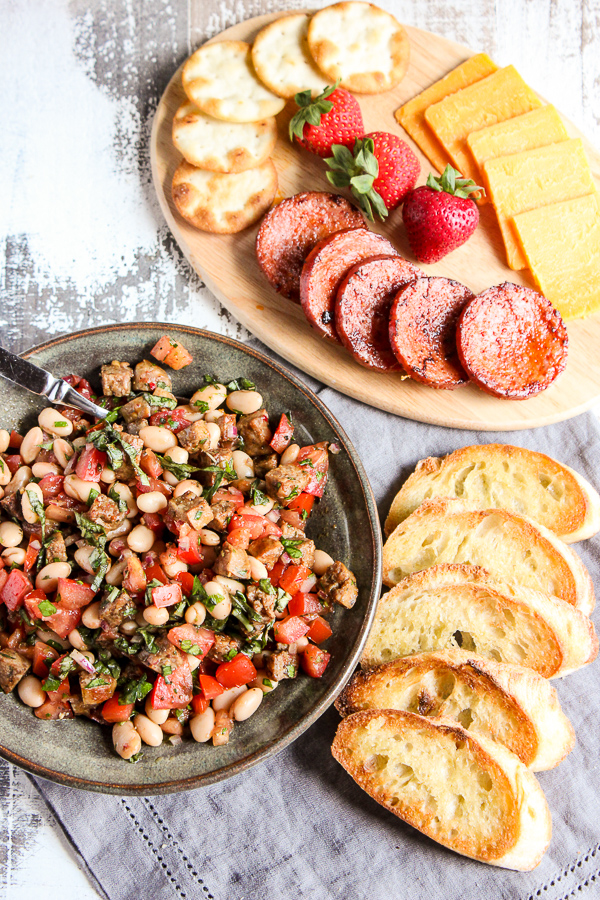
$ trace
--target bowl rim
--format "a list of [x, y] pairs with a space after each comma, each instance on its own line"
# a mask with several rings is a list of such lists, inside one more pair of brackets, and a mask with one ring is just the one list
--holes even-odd
[[60, 335], [36, 345], [19, 354], [26, 359], [74, 340], [97, 334], [118, 331], [132, 332], [141, 328], [156, 331], [169, 329], [219, 342], [255, 358], [289, 382], [309, 400], [327, 421], [346, 452], [355, 470], [366, 508], [373, 554], [373, 576], [364, 618], [352, 651], [346, 660], [338, 677], [323, 696], [315, 703], [312, 709], [280, 736], [247, 756], [204, 775], [154, 783], [124, 784], [100, 781], [69, 775], [30, 761], [0, 744], [0, 756], [32, 774], [67, 787], [123, 796], [146, 796], [175, 793], [211, 785], [235, 776], [276, 755], [304, 733], [333, 703], [354, 672], [372, 624], [382, 585], [382, 538], [376, 502], [371, 486], [359, 456], [342, 426], [315, 393], [294, 374], [262, 352], [238, 340], [211, 331], [177, 323], [149, 322], [130, 322], [109, 324]]

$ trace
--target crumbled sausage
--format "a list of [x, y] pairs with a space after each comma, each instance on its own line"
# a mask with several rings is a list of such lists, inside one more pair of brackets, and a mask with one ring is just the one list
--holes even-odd
[[117, 629], [126, 619], [131, 619], [135, 616], [137, 611], [136, 604], [126, 591], [120, 591], [113, 599], [113, 591], [112, 589], [106, 593], [101, 602], [99, 614], [101, 621], [107, 625], [109, 629]]
[[352, 608], [358, 596], [358, 590], [355, 575], [342, 563], [338, 561], [330, 565], [317, 584], [319, 598], [327, 603], [333, 602], [346, 608]]
[[139, 558], [134, 553], [127, 558], [127, 562], [124, 571], [122, 584], [125, 591], [136, 594], [146, 590], [147, 580], [145, 571]]
[[220, 746], [229, 743], [229, 738], [234, 726], [233, 721], [230, 717], [227, 710], [218, 710], [215, 716], [215, 723], [211, 735], [213, 742], [213, 746]]
[[217, 663], [221, 663], [227, 661], [239, 652], [241, 645], [241, 641], [228, 635], [216, 632], [214, 643], [208, 651], [207, 658]]
[[9, 649], [2, 649], [0, 652], [0, 686], [5, 693], [9, 693], [13, 690], [29, 669], [31, 664], [29, 660], [24, 657], [15, 650]]
[[269, 471], [266, 476], [267, 491], [271, 497], [284, 505], [289, 502], [303, 492], [310, 482], [310, 474], [306, 469], [295, 465], [283, 465]]
[[275, 592], [271, 593], [262, 590], [258, 584], [250, 584], [247, 589], [247, 598], [248, 602], [254, 611], [263, 618], [265, 624], [274, 619], [276, 610], [275, 606], [277, 597]]
[[148, 402], [142, 397], [137, 397], [120, 407], [120, 413], [128, 425], [134, 423], [139, 424], [141, 420], [147, 420], [151, 414], [151, 408]]
[[206, 422], [202, 420], [197, 420], [187, 427], [178, 432], [178, 440], [180, 445], [191, 454], [195, 454], [202, 450], [210, 440], [210, 432]]
[[304, 539], [304, 532], [285, 521], [281, 521], [280, 525], [282, 534], [282, 539], [289, 540]]
[[213, 519], [211, 523], [212, 528], [218, 531], [225, 531], [232, 517], [236, 511], [238, 505], [235, 501], [221, 500], [212, 505], [211, 508]]
[[298, 654], [289, 652], [288, 650], [275, 650], [268, 658], [266, 664], [267, 672], [273, 680], [278, 681], [295, 678], [298, 672]]
[[221, 441], [233, 441], [237, 438], [238, 432], [235, 414], [228, 414], [224, 413], [216, 422], [221, 432]]
[[315, 549], [315, 545], [312, 540], [300, 538], [294, 538], [291, 546], [293, 550], [299, 552], [300, 556], [292, 555], [288, 553], [292, 565], [303, 565], [311, 569], [314, 563]]
[[[112, 427], [120, 433], [122, 440], [135, 450], [134, 456], [136, 464], [139, 465], [144, 445], [143, 441], [139, 436], [127, 433], [120, 425], [116, 424]], [[123, 451], [123, 457], [122, 461], [117, 467], [113, 467], [117, 480], [124, 482], [128, 481], [135, 475], [135, 471], [129, 457]]]
[[272, 536], [266, 536], [253, 541], [249, 546], [248, 552], [251, 556], [263, 563], [267, 569], [271, 570], [283, 552], [283, 546], [280, 541]]
[[272, 454], [255, 459], [254, 464], [254, 473], [257, 478], [263, 478], [266, 476], [267, 472], [277, 467], [279, 463], [279, 458], [277, 453], [270, 453]]
[[56, 531], [49, 540], [46, 545], [45, 560], [46, 563], [59, 562], [67, 562], [67, 552], [64, 539], [60, 531]]
[[110, 365], [102, 365], [101, 372], [102, 389], [104, 396], [125, 397], [131, 393], [131, 385], [133, 374], [129, 364], [130, 363], [113, 360]]
[[[198, 465], [202, 467], [216, 467], [228, 471], [233, 474], [233, 451], [229, 448], [221, 448], [208, 451], [202, 451], [197, 455]], [[203, 475], [205, 483], [212, 485], [217, 477], [217, 473], [208, 472]]]
[[189, 523], [194, 529], [198, 531], [213, 520], [213, 510], [205, 499], [190, 491], [186, 491], [185, 493], [176, 498], [171, 498], [168, 503], [167, 512], [168, 518], [184, 523]]
[[250, 578], [250, 562], [246, 551], [232, 546], [225, 540], [222, 550], [213, 567], [215, 573], [220, 575], [237, 579], [246, 579]]
[[157, 650], [152, 652], [145, 648], [138, 652], [137, 658], [146, 666], [161, 675], [164, 667], [169, 667], [174, 671], [184, 665], [188, 665], [185, 654], [176, 647], [167, 639], [166, 634], [156, 639]]
[[[79, 680], [81, 691], [82, 703], [86, 706], [93, 706], [103, 702], [111, 698], [115, 692], [117, 684], [116, 679], [107, 673], [99, 675], [93, 673], [81, 672], [79, 676]], [[102, 681], [103, 683], [97, 684], [93, 687], [87, 687], [92, 682], [97, 682]]]
[[172, 384], [171, 377], [159, 366], [147, 360], [143, 360], [135, 366], [134, 387], [135, 391], [153, 392], [157, 387], [170, 392], [172, 389]]
[[126, 516], [126, 511], [121, 512], [117, 503], [109, 497], [100, 493], [94, 500], [88, 512], [88, 518], [105, 529], [110, 530], [123, 521]]
[[243, 446], [245, 451], [251, 456], [262, 456], [272, 453], [269, 444], [272, 438], [272, 433], [269, 427], [267, 411], [263, 408], [249, 415], [244, 416], [239, 419], [237, 427], [240, 435], [243, 440]]

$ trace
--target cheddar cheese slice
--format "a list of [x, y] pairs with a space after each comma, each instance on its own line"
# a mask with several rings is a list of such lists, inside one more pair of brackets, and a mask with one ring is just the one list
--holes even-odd
[[481, 174], [469, 150], [466, 139], [472, 132], [522, 114], [542, 105], [541, 101], [526, 84], [513, 66], [508, 66], [428, 107], [425, 113], [425, 119], [462, 175], [480, 184]]
[[467, 144], [479, 168], [483, 170], [483, 165], [487, 160], [533, 149], [569, 139], [567, 131], [556, 109], [550, 104], [471, 133], [467, 137]]
[[565, 320], [578, 318], [600, 311], [600, 202], [598, 194], [594, 193], [581, 197], [553, 204], [514, 216], [514, 225], [527, 261], [539, 289], [558, 309]]
[[497, 67], [485, 53], [480, 53], [466, 60], [444, 77], [432, 85], [398, 109], [395, 114], [396, 119], [440, 173], [444, 171], [447, 164], [452, 161], [425, 120], [425, 109], [461, 89], [482, 79], [496, 71]]
[[[571, 139], [544, 147], [485, 161], [483, 168], [485, 185], [496, 211], [506, 250], [508, 266], [513, 269], [522, 269], [528, 265], [519, 243], [514, 228], [513, 217], [522, 212], [593, 193], [596, 188], [581, 139]], [[561, 239], [560, 230], [550, 239], [556, 249]]]

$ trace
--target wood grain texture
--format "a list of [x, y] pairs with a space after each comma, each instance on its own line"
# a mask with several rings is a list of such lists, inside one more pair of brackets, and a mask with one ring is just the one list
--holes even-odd
[[[189, 262], [221, 302], [251, 331], [290, 362], [342, 392], [399, 415], [429, 423], [480, 430], [511, 430], [547, 424], [573, 416], [590, 407], [600, 396], [600, 384], [591, 366], [595, 346], [600, 338], [600, 316], [569, 324], [570, 353], [566, 371], [545, 393], [526, 401], [505, 401], [488, 396], [471, 384], [454, 391], [436, 391], [395, 374], [384, 375], [359, 367], [342, 348], [323, 341], [309, 327], [300, 308], [277, 294], [267, 283], [255, 260], [254, 243], [258, 225], [233, 236], [214, 235], [196, 230], [178, 215], [171, 200], [171, 178], [180, 158], [170, 139], [172, 117], [185, 98], [178, 71], [168, 86], [156, 112], [151, 141], [151, 163], [159, 201], [170, 228]], [[408, 74], [397, 88], [382, 95], [358, 96], [367, 132], [383, 128], [406, 136], [392, 118], [397, 107], [471, 55], [469, 48], [410, 27], [411, 61]], [[427, 273], [454, 278], [477, 292], [506, 280], [533, 286], [529, 272], [514, 272], [505, 265], [504, 248], [493, 209], [484, 206], [481, 211], [481, 225], [469, 242], [436, 265], [422, 267]], [[279, 176], [279, 198], [309, 189], [328, 190], [321, 160], [292, 146], [287, 138], [287, 126], [294, 105], [289, 103], [278, 117], [280, 135], [274, 157]], [[257, 31], [278, 14], [239, 23], [212, 39], [252, 40]], [[390, 238], [404, 256], [411, 256], [401, 224], [400, 211], [394, 212], [385, 224], [373, 227]], [[596, 179], [600, 181], [600, 156], [588, 142], [587, 149]], [[422, 164], [421, 183], [431, 167], [413, 142]], [[579, 133], [572, 124], [566, 123], [572, 135]]]

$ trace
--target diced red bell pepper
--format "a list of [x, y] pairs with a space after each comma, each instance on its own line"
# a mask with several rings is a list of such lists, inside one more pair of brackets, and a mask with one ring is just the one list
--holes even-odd
[[189, 704], [192, 699], [193, 687], [191, 670], [186, 663], [173, 671], [168, 677], [168, 682], [162, 675], [158, 675], [150, 695], [150, 701], [153, 709], [172, 709], [183, 708]]
[[161, 566], [157, 563], [153, 563], [146, 567], [145, 570], [148, 583], [154, 580], [160, 581], [163, 585], [168, 583], [168, 579]]
[[77, 461], [75, 471], [76, 475], [81, 479], [85, 481], [98, 483], [103, 469], [107, 461], [107, 453], [98, 450], [93, 444], [86, 444]]
[[332, 635], [332, 630], [327, 621], [322, 616], [317, 616], [310, 625], [310, 628], [307, 633], [307, 637], [316, 644], [319, 644], [328, 639]]
[[323, 650], [313, 644], [309, 644], [300, 656], [300, 665], [304, 672], [311, 677], [316, 678], [322, 677], [330, 659], [330, 654]]
[[94, 598], [96, 592], [88, 585], [73, 579], [63, 578], [58, 578], [57, 599], [63, 609], [68, 610], [78, 610], [88, 605]]
[[215, 633], [210, 630], [187, 623], [170, 629], [167, 634], [168, 640], [175, 646], [187, 653], [191, 652], [190, 647], [196, 647], [200, 651], [192, 654], [199, 658], [204, 656], [208, 652], [215, 642]]
[[297, 511], [301, 514], [305, 512], [305, 519], [310, 515], [314, 502], [315, 496], [309, 493], [303, 492], [287, 504], [287, 510], [293, 510]]
[[0, 593], [0, 602], [3, 602], [9, 610], [13, 611], [17, 609], [22, 605], [25, 595], [31, 591], [33, 587], [29, 579], [23, 572], [18, 569], [13, 569], [10, 573]]
[[279, 587], [279, 581], [282, 575], [288, 567], [282, 560], [278, 560], [272, 568], [269, 574], [269, 578], [273, 587]]
[[52, 700], [48, 699], [41, 706], [34, 710], [35, 717], [45, 720], [56, 720], [66, 718], [73, 718], [73, 712], [68, 702], [61, 700]]
[[177, 408], [173, 410], [164, 409], [158, 411], [150, 416], [149, 423], [152, 425], [163, 426], [175, 433], [177, 433], [192, 424], [187, 417], [183, 408]]
[[180, 572], [176, 574], [175, 579], [181, 586], [183, 594], [187, 597], [192, 593], [194, 581], [194, 575], [189, 572]]
[[211, 700], [220, 695], [224, 692], [224, 688], [213, 676], [206, 674], [199, 674], [198, 679], [202, 692], [202, 693], [207, 700]]
[[79, 623], [81, 619], [81, 611], [78, 609], [67, 609], [60, 605], [57, 605], [57, 612], [47, 617], [43, 617], [43, 621], [48, 625], [50, 629], [56, 632], [62, 639], [66, 639], [68, 635]]
[[290, 644], [294, 643], [308, 632], [310, 627], [302, 618], [295, 616], [288, 616], [287, 618], [274, 622], [274, 634], [275, 640], [279, 643]]
[[41, 479], [39, 486], [42, 491], [44, 502], [47, 503], [59, 495], [63, 489], [64, 477], [56, 474], [48, 474]]
[[306, 566], [302, 565], [290, 565], [279, 578], [279, 587], [293, 596], [294, 594], [298, 592], [303, 582], [312, 574], [310, 569]]
[[250, 530], [242, 527], [240, 528], [235, 528], [228, 534], [227, 541], [232, 547], [242, 550], [246, 550], [249, 546], [251, 539]]
[[294, 616], [301, 616], [319, 614], [322, 610], [322, 605], [316, 594], [297, 592], [288, 603], [287, 610], [289, 615]]
[[181, 602], [182, 598], [182, 590], [179, 583], [173, 583], [171, 584], [165, 584], [152, 589], [152, 599], [155, 606], [159, 608], [168, 607]]
[[163, 335], [150, 352], [155, 358], [172, 368], [178, 370], [190, 364], [193, 360], [192, 356], [180, 342], [175, 341], [167, 335]]
[[102, 705], [102, 716], [107, 723], [116, 723], [128, 721], [133, 711], [134, 707], [134, 703], [120, 704], [118, 694], [115, 694]]
[[141, 454], [140, 463], [140, 467], [146, 474], [152, 478], [157, 479], [163, 474], [163, 468], [154, 451], [153, 451], [145, 447]]
[[219, 665], [216, 671], [215, 676], [218, 682], [226, 689], [240, 686], [248, 683], [256, 678], [256, 668], [248, 657], [239, 652], [231, 661], [225, 662]]
[[58, 653], [55, 649], [44, 642], [40, 641], [36, 641], [34, 645], [33, 667], [33, 672], [38, 678], [45, 679], [49, 673], [49, 665], [58, 658]]
[[209, 700], [201, 693], [200, 693], [193, 696], [191, 703], [194, 715], [199, 715], [207, 709], [209, 705]]
[[178, 546], [177, 555], [179, 559], [189, 565], [195, 565], [203, 562], [203, 551], [199, 532], [189, 527], [184, 527], [178, 537]]
[[19, 468], [23, 465], [23, 461], [20, 455], [16, 454], [17, 455], [10, 455], [6, 456], [4, 460], [11, 474], [14, 475]]
[[236, 509], [238, 509], [245, 505], [244, 495], [237, 488], [229, 487], [227, 488], [219, 488], [215, 493], [212, 501], [213, 505], [219, 502], [226, 501], [236, 503]]
[[327, 442], [321, 442], [301, 448], [295, 464], [301, 466], [310, 476], [309, 484], [305, 487], [304, 492], [322, 498], [327, 480], [327, 476], [329, 465], [327, 446]]
[[235, 514], [231, 519], [228, 525], [228, 529], [229, 533], [242, 528], [248, 531], [251, 540], [255, 540], [263, 535], [265, 519], [263, 516], [259, 516], [247, 513]]
[[10, 434], [9, 443], [9, 448], [14, 449], [19, 449], [23, 441], [23, 437], [19, 433], [14, 430], [12, 430]]
[[287, 415], [284, 412], [281, 416], [278, 426], [270, 443], [270, 447], [277, 453], [282, 453], [291, 442], [294, 431], [294, 427]]
[[136, 482], [136, 491], [138, 495], [141, 494], [153, 492], [158, 492], [163, 494], [167, 499], [171, 497], [173, 490], [173, 488], [165, 482], [154, 477], [147, 477], [147, 483], [143, 483], [139, 478]]
[[29, 572], [33, 568], [41, 548], [41, 538], [36, 535], [31, 535], [29, 539], [28, 546], [24, 563], [23, 568], [25, 572]]

